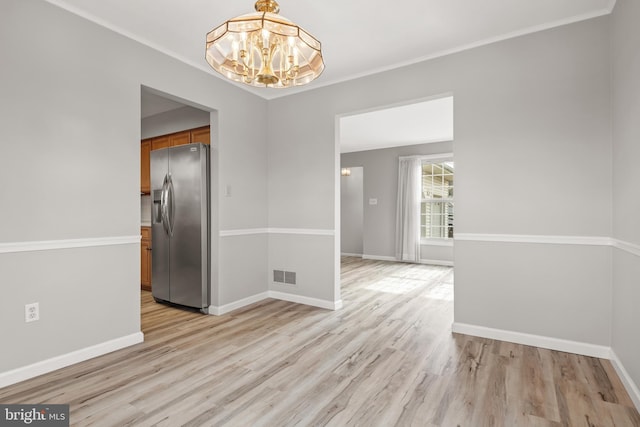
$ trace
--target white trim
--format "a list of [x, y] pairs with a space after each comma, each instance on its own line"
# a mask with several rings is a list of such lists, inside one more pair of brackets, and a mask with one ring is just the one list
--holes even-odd
[[[448, 136], [446, 137], [438, 137], [430, 139], [402, 140], [395, 140], [385, 143], [365, 143], [359, 142], [358, 145], [350, 148], [340, 148], [340, 154], [346, 154], [367, 151], [379, 150], [393, 148], [423, 144], [427, 144], [453, 141], [452, 137]], [[402, 156], [405, 157], [418, 157], [418, 158], [429, 155], [417, 155], [413, 156]], [[359, 166], [348, 166], [353, 168]], [[373, 111], [378, 111], [378, 109]]]
[[455, 322], [452, 326], [452, 332], [469, 335], [492, 339], [537, 347], [606, 359], [610, 357], [611, 354], [610, 347], [567, 340], [512, 331], [491, 328]]
[[629, 394], [637, 410], [640, 411], [640, 390], [629, 374], [613, 349], [611, 349], [610, 359], [613, 366], [621, 380], [626, 390]]
[[251, 229], [243, 229], [221, 230], [219, 232], [219, 236], [221, 237], [244, 236], [249, 235], [268, 234], [268, 228], [253, 228]]
[[263, 293], [258, 294], [221, 306], [209, 306], [208, 314], [217, 315], [217, 316], [225, 314], [237, 309], [244, 307], [269, 298], [268, 291]]
[[474, 42], [439, 51], [431, 54], [381, 67], [371, 68], [364, 72], [353, 74], [345, 77], [332, 79], [306, 86], [299, 86], [291, 92], [287, 91], [264, 91], [250, 90], [248, 86], [234, 82], [213, 71], [210, 67], [204, 65], [204, 61], [193, 61], [182, 54], [177, 53], [141, 36], [134, 34], [95, 15], [70, 4], [64, 0], [46, 0], [46, 1], [94, 23], [164, 54], [174, 58], [197, 69], [201, 70], [222, 80], [264, 99], [271, 100], [298, 93], [364, 77], [453, 54], [517, 37], [601, 16], [610, 14], [615, 6], [615, 0], [610, 0], [610, 4], [605, 8], [594, 11], [565, 18], [552, 22], [538, 25]]
[[439, 239], [435, 238], [431, 239], [425, 238], [421, 238], [420, 245], [427, 246], [453, 247], [454, 244], [453, 239]]
[[371, 255], [363, 254], [362, 257], [364, 259], [374, 260], [387, 261], [399, 261], [394, 257], [387, 256], [383, 256]]
[[478, 241], [491, 242], [514, 243], [553, 244], [577, 245], [598, 246], [610, 246], [640, 257], [640, 245], [622, 240], [609, 237], [597, 236], [563, 236], [541, 235], [522, 235], [498, 234], [461, 233], [454, 234], [454, 243], [456, 240], [463, 241]]
[[335, 236], [335, 230], [331, 229], [308, 229], [286, 228], [253, 228], [251, 229], [242, 229], [222, 230], [218, 233], [220, 237], [226, 237], [250, 235], [265, 234], [283, 234], [306, 235], [310, 235]]
[[316, 83], [311, 86], [298, 86], [297, 90], [292, 88], [293, 92], [289, 92], [285, 93], [273, 91], [264, 97], [267, 99], [274, 99], [305, 91], [311, 89], [315, 89], [361, 78], [435, 59], [448, 56], [454, 54], [518, 37], [590, 19], [610, 14], [613, 8], [612, 5], [609, 5], [602, 9], [561, 19], [553, 22], [537, 25], [520, 30], [492, 37], [478, 41], [439, 51], [435, 53], [385, 66], [371, 68], [366, 71], [348, 76]]
[[258, 294], [221, 306], [209, 306], [209, 314], [219, 316], [230, 312], [264, 300], [270, 298], [312, 306], [332, 310], [338, 310], [342, 308], [343, 304], [341, 300], [335, 301], [331, 301], [302, 296], [278, 291], [269, 291]]
[[363, 254], [359, 253], [343, 253], [345, 252], [341, 253], [341, 256], [360, 257], [363, 258]]
[[612, 239], [608, 237], [592, 236], [568, 236], [534, 235], [489, 234], [461, 233], [454, 234], [454, 243], [456, 240], [463, 241], [475, 241], [494, 242], [517, 243], [553, 244], [579, 245], [608, 246], [612, 246]]
[[268, 231], [271, 234], [289, 234], [302, 235], [335, 236], [335, 229], [308, 229], [286, 228], [269, 228]]
[[341, 194], [342, 178], [341, 174], [336, 173], [341, 169], [341, 155], [340, 118], [336, 115], [334, 118], [334, 142], [333, 140], [334, 150], [333, 168], [334, 186], [333, 191], [334, 205], [334, 209], [333, 213], [334, 219], [333, 259], [333, 299], [341, 302], [341, 295], [342, 291], [341, 282], [341, 250], [342, 222], [341, 218], [342, 214], [341, 201], [342, 196]]
[[58, 356], [29, 365], [5, 372], [0, 373], [0, 388], [4, 387], [50, 372], [106, 354], [127, 347], [140, 343], [144, 341], [144, 336], [142, 332], [139, 332], [118, 338], [69, 353]]
[[343, 306], [342, 300], [332, 301], [325, 300], [292, 294], [276, 291], [269, 291], [268, 293], [270, 298], [312, 306], [326, 309], [331, 310], [340, 310]]
[[[218, 73], [214, 73], [212, 68], [205, 65], [205, 61], [194, 61], [180, 53], [175, 52], [164, 47], [150, 40], [133, 33], [100, 17], [68, 3], [66, 0], [46, 0], [47, 2], [59, 7], [71, 13], [94, 23], [100, 26], [164, 54], [188, 65], [196, 69], [203, 71], [208, 74], [218, 77], [224, 81], [234, 85], [235, 87], [243, 88], [247, 91], [252, 92], [246, 88], [246, 85], [242, 85], [225, 78]], [[259, 92], [253, 93], [260, 96]]]
[[[376, 112], [399, 107], [406, 107], [431, 101], [439, 100], [445, 98], [454, 97], [454, 92], [443, 92], [445, 93], [436, 94], [419, 98], [411, 98], [411, 99], [398, 102], [393, 102], [388, 104], [378, 105], [373, 107], [353, 110], [349, 110], [348, 112], [336, 114], [336, 140], [340, 141], [340, 119], [357, 115]], [[357, 167], [356, 165], [351, 167]]]
[[455, 266], [453, 261], [443, 260], [422, 259], [421, 259], [419, 264], [434, 265], [451, 267]]
[[343, 77], [316, 83], [310, 86], [298, 86], [297, 89], [291, 88], [292, 91], [285, 93], [273, 91], [265, 99], [274, 99], [302, 92], [306, 90], [315, 89], [361, 78], [439, 58], [444, 57], [491, 44], [534, 33], [610, 14], [611, 10], [607, 7], [602, 9], [561, 19], [553, 22], [537, 25], [520, 30], [489, 38], [436, 52], [435, 53], [385, 66], [370, 68], [366, 71]]
[[624, 241], [617, 239], [612, 239], [612, 245], [616, 248], [637, 256], [640, 256], [640, 245]]
[[[393, 257], [386, 256], [368, 255], [362, 255], [362, 259], [374, 260], [395, 262], [412, 263], [411, 261], [401, 261]], [[443, 260], [420, 259], [419, 263], [422, 264], [436, 265], [447, 266], [452, 266], [454, 265], [453, 261]]]
[[453, 161], [454, 157], [453, 153], [440, 153], [440, 154], [418, 155], [404, 156], [400, 156], [399, 159], [410, 159], [415, 158], [428, 161], [439, 160], [444, 160], [449, 159]]
[[141, 235], [133, 235], [131, 236], [120, 236], [112, 237], [90, 238], [39, 241], [13, 242], [5, 243], [0, 243], [0, 253], [10, 253], [52, 250], [91, 247], [131, 244], [140, 243]]

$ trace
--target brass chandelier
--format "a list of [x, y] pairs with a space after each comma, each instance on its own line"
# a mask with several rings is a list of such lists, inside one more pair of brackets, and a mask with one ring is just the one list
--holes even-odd
[[283, 88], [307, 84], [319, 76], [324, 68], [320, 42], [301, 28], [278, 14], [280, 5], [274, 0], [258, 0], [255, 4], [256, 12], [236, 17], [227, 21], [207, 34], [205, 59], [217, 72], [234, 81], [257, 87], [266, 87]]

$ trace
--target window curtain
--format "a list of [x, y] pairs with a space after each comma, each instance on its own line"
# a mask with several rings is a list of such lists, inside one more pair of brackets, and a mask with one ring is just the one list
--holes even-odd
[[396, 226], [396, 259], [400, 261], [420, 262], [420, 217], [422, 160], [419, 158], [399, 158], [398, 186], [397, 201]]

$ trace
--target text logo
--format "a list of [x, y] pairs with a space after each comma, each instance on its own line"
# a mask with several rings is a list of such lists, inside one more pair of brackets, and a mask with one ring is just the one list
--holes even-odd
[[69, 427], [69, 405], [36, 405], [22, 404], [6, 405], [0, 404], [0, 427], [18, 426]]

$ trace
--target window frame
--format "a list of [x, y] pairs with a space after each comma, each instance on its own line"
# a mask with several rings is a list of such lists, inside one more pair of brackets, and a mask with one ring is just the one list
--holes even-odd
[[[455, 162], [454, 160], [453, 153], [444, 153], [440, 154], [418, 156], [421, 160], [421, 166], [428, 164], [439, 164], [447, 162]], [[443, 246], [453, 246], [453, 242], [455, 237], [455, 212], [454, 215], [454, 238], [426, 237], [422, 237], [422, 231], [420, 238], [420, 245]], [[438, 202], [451, 203], [455, 205], [455, 197], [450, 197], [438, 199], [433, 198], [425, 199], [421, 197], [420, 202], [420, 206], [425, 202]], [[421, 231], [423, 226], [422, 219], [422, 212], [421, 215], [421, 221], [420, 223]], [[455, 168], [454, 170], [454, 184], [455, 182]], [[422, 188], [421, 190], [421, 196], [422, 194]]]

